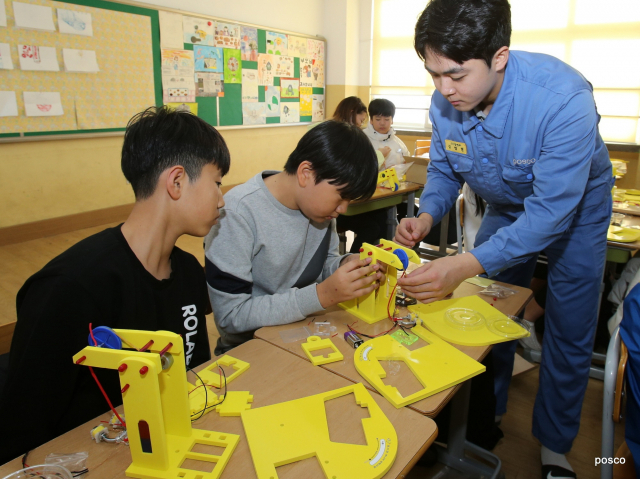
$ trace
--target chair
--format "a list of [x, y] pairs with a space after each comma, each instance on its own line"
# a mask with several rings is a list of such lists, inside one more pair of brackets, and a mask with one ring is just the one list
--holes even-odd
[[417, 139], [416, 142], [416, 147], [414, 152], [414, 156], [418, 157], [424, 155], [425, 153], [429, 153], [430, 149], [431, 139]]

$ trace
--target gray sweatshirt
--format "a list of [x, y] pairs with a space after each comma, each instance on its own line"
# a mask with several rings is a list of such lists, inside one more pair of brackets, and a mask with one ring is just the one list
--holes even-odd
[[252, 338], [255, 330], [262, 327], [292, 323], [323, 309], [318, 299], [316, 284], [329, 277], [338, 267], [342, 258], [338, 252], [338, 238], [335, 229], [335, 220], [315, 224], [299, 211], [286, 208], [270, 193], [262, 178], [279, 172], [265, 171], [229, 191], [224, 197], [226, 205], [219, 221], [205, 238], [205, 267], [209, 294], [217, 328], [221, 336], [216, 349], [217, 355]]

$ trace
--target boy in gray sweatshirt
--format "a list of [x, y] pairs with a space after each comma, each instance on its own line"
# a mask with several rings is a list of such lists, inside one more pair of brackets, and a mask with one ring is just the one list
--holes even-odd
[[284, 166], [284, 171], [265, 171], [229, 191], [224, 197], [226, 205], [219, 223], [212, 228], [205, 240], [205, 268], [209, 295], [220, 337], [214, 354], [219, 355], [252, 338], [254, 331], [262, 327], [292, 323], [316, 312], [373, 291], [381, 277], [378, 264], [371, 264], [371, 259], [360, 260], [358, 255], [339, 255], [335, 219], [346, 210], [350, 200], [370, 198], [375, 191], [378, 169], [375, 151], [364, 133], [357, 127], [341, 122], [327, 121], [308, 131], [302, 138]]

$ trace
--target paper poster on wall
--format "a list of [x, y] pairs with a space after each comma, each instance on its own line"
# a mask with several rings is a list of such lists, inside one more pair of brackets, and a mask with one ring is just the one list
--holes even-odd
[[240, 41], [240, 26], [236, 24], [232, 24], [220, 22], [215, 22], [214, 46], [223, 47], [223, 48], [240, 49], [241, 42]]
[[60, 71], [55, 48], [53, 47], [41, 47], [33, 45], [18, 45], [18, 51], [21, 70], [36, 71]]
[[307, 39], [307, 56], [315, 60], [324, 60], [324, 42], [317, 40]]
[[185, 50], [161, 49], [161, 66], [162, 76], [168, 76], [189, 77], [193, 78], [194, 72], [194, 51]]
[[225, 83], [242, 83], [241, 51], [238, 49], [234, 49], [224, 48], [224, 79]]
[[13, 64], [10, 49], [10, 45], [6, 43], [0, 43], [0, 69], [13, 70]]
[[90, 13], [81, 12], [57, 8], [58, 20], [58, 26], [60, 33], [71, 34], [93, 37], [92, 22], [92, 17]]
[[7, 25], [6, 13], [5, 2], [4, 0], [0, 0], [0, 27], [6, 27]]
[[258, 49], [257, 28], [247, 27], [242, 26], [241, 29], [241, 41], [242, 61], [258, 61]]
[[59, 92], [23, 92], [26, 116], [62, 116], [64, 113]]
[[312, 96], [312, 121], [323, 121], [324, 119], [325, 110], [324, 99], [324, 95], [316, 95], [318, 94]]
[[300, 87], [300, 116], [312, 116], [312, 87]]
[[266, 49], [268, 54], [281, 55], [288, 55], [288, 46], [287, 35], [285, 34], [267, 31], [266, 34]]
[[265, 86], [265, 94], [266, 116], [269, 117], [280, 117], [280, 92], [279, 87], [273, 86]]
[[266, 124], [266, 116], [265, 103], [242, 103], [243, 121], [243, 125], [251, 125]]
[[223, 73], [212, 73], [198, 72], [195, 74], [196, 90], [196, 96], [201, 97], [224, 96], [224, 88]]
[[183, 39], [184, 43], [208, 45], [213, 46], [214, 23], [213, 21], [194, 17], [183, 16]]
[[160, 38], [160, 43], [162, 48], [177, 49], [182, 49], [184, 44], [183, 33], [183, 19], [181, 14], [174, 13], [160, 10], [159, 12]]
[[0, 91], [0, 117], [18, 116], [18, 111], [16, 95], [14, 91]]
[[313, 72], [312, 74], [313, 66], [313, 60], [310, 58], [300, 58], [300, 87], [313, 87]]
[[56, 31], [53, 20], [53, 11], [51, 7], [42, 6], [13, 1], [13, 6], [15, 23], [16, 27], [28, 29], [42, 30], [45, 31]]
[[63, 49], [63, 58], [66, 72], [86, 72], [91, 73], [98, 72], [99, 68], [96, 57], [96, 52], [91, 50]]
[[176, 84], [174, 86], [164, 87], [163, 92], [163, 103], [172, 103], [181, 102], [188, 103], [195, 102], [196, 93], [194, 81], [190, 81], [185, 77], [173, 77], [172, 79], [176, 80]]
[[280, 82], [281, 92], [281, 98], [299, 98], [300, 94], [300, 83], [299, 79], [295, 78], [281, 78]]
[[274, 76], [279, 77], [293, 77], [294, 71], [294, 62], [293, 57], [287, 56], [275, 56], [274, 54], [273, 59], [274, 57], [275, 67]]
[[242, 69], [242, 103], [253, 102], [258, 102], [258, 77], [257, 70]]
[[295, 123], [300, 122], [300, 104], [292, 102], [281, 103], [281, 113], [280, 117], [281, 123]]
[[166, 106], [177, 111], [182, 111], [189, 112], [195, 115], [199, 114], [198, 113], [198, 103], [167, 103]]
[[307, 40], [308, 39], [291, 35], [288, 35], [288, 55], [296, 57], [307, 57]]
[[320, 60], [313, 60], [312, 75], [313, 73], [312, 87], [323, 88], [325, 84], [324, 77], [324, 61]]
[[195, 71], [200, 72], [223, 72], [224, 61], [222, 48], [209, 46], [194, 46]]
[[258, 80], [260, 85], [273, 85], [273, 81], [275, 68], [274, 63], [274, 56], [266, 54], [259, 54], [258, 59]]

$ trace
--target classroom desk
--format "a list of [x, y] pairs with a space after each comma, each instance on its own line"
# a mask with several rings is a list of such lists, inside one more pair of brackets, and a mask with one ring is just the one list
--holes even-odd
[[[250, 368], [228, 385], [230, 391], [249, 391], [255, 397], [251, 407], [256, 408], [312, 395], [348, 386], [348, 381], [323, 369], [311, 366], [308, 362], [260, 340], [252, 340], [232, 350], [227, 354], [250, 363]], [[103, 420], [108, 420], [112, 413], [107, 413], [69, 432], [30, 452], [28, 461], [30, 465], [42, 464], [46, 455], [53, 452], [65, 452], [86, 451], [90, 454], [87, 463], [91, 479], [123, 478], [125, 470], [131, 462], [129, 448], [122, 445], [102, 443], [97, 444], [89, 439], [89, 430]], [[397, 409], [376, 393], [371, 395], [394, 426], [398, 436], [398, 452], [395, 462], [385, 478], [404, 477], [434, 440], [437, 433], [436, 424], [431, 420], [405, 408]], [[196, 428], [239, 434], [241, 439], [221, 477], [226, 478], [255, 478], [256, 476], [248, 445], [240, 417], [221, 417], [215, 412], [210, 412], [193, 423]], [[338, 437], [343, 442], [359, 442], [364, 440], [364, 434], [352, 417], [352, 396], [345, 396], [334, 401], [345, 401], [326, 408], [331, 438]], [[279, 479], [306, 477], [319, 477], [320, 467], [310, 461], [303, 461], [278, 468]], [[0, 467], [0, 478], [21, 468], [21, 462], [18, 458]], [[195, 376], [189, 372], [188, 379], [195, 383]]]
[[[607, 253], [607, 261], [618, 263], [626, 263], [635, 251], [640, 250], [640, 240], [635, 242], [627, 243], [611, 241], [607, 240], [607, 244], [608, 248]], [[640, 226], [640, 216], [626, 215], [621, 224], [624, 227]]]
[[626, 215], [640, 216], [640, 206], [633, 204], [629, 204], [625, 207], [621, 207], [616, 205], [617, 202], [614, 202], [613, 208], [613, 212], [622, 213]]

